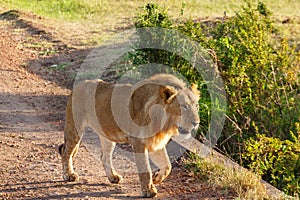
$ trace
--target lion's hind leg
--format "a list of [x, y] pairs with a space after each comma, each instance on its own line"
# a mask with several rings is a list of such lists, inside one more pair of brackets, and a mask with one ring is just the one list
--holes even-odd
[[63, 177], [65, 181], [72, 182], [80, 180], [78, 174], [74, 172], [73, 161], [73, 160], [76, 155], [77, 154], [80, 142], [80, 139], [78, 135], [76, 133], [74, 137], [70, 138], [66, 138], [65, 136], [65, 143], [60, 146], [59, 149], [60, 154], [62, 158], [63, 173]]
[[113, 151], [115, 147], [116, 143], [114, 142], [109, 141], [108, 139], [102, 136], [100, 136], [100, 139], [102, 151], [101, 159], [103, 163], [103, 166], [105, 170], [106, 174], [108, 178], [111, 183], [118, 183], [122, 180], [122, 176], [117, 173], [114, 169], [112, 165], [112, 157]]

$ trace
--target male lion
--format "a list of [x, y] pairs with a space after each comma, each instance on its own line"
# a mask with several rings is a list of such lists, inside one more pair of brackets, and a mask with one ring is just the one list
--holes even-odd
[[[100, 139], [102, 150], [101, 158], [108, 178], [111, 183], [118, 183], [122, 178], [114, 169], [112, 165], [112, 154], [116, 143], [131, 143], [135, 156], [135, 160], [141, 185], [141, 197], [156, 197], [157, 191], [154, 185], [163, 181], [169, 174], [171, 170], [171, 165], [165, 147], [171, 137], [179, 133], [184, 134], [188, 134], [197, 128], [199, 123], [198, 108], [199, 92], [194, 84], [189, 89], [184, 82], [171, 75], [163, 74], [159, 74], [133, 85], [108, 83], [101, 80], [87, 80], [80, 83], [75, 86], [68, 100], [66, 111], [66, 121], [64, 135], [65, 144], [60, 145], [59, 150], [62, 157], [63, 173], [63, 177], [65, 181], [74, 181], [78, 180], [78, 175], [74, 172], [72, 162], [77, 152], [84, 128], [88, 126], [98, 133]], [[148, 156], [160, 170], [152, 176]]]

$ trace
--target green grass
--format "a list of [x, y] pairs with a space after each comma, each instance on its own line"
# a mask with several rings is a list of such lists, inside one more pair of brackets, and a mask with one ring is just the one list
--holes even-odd
[[193, 176], [205, 182], [206, 184], [219, 187], [225, 191], [234, 193], [237, 199], [249, 199], [266, 200], [271, 199], [267, 194], [266, 188], [261, 182], [261, 178], [258, 176], [244, 169], [237, 169], [232, 166], [222, 162], [218, 162], [209, 158], [202, 159], [192, 153], [191, 153], [188, 158], [185, 162], [185, 167], [191, 172]]
[[[42, 19], [34, 18], [33, 22], [37, 24], [43, 24], [51, 29], [60, 38], [64, 41], [69, 41], [73, 46], [86, 48], [100, 43], [111, 35], [133, 25], [133, 19], [145, 4], [150, 1], [140, 0], [113, 0], [111, 1], [97, 0], [1, 0], [0, 5], [0, 13], [12, 9], [34, 13]], [[191, 0], [187, 1], [175, 0], [168, 0], [160, 1], [156, 0], [151, 2], [158, 4], [163, 7], [168, 7], [168, 13], [172, 18], [179, 19], [186, 19], [190, 18], [195, 19], [212, 19], [216, 17], [223, 17], [225, 11], [227, 16], [232, 16], [244, 1], [238, 0]], [[259, 183], [260, 179], [250, 174], [237, 173], [235, 170], [227, 170], [226, 166], [222, 166], [209, 162], [196, 161], [191, 163], [194, 164], [195, 169], [202, 169], [200, 176], [208, 175], [211, 184], [218, 184], [222, 187], [227, 188], [234, 188], [240, 198], [242, 198], [253, 195], [260, 191], [263, 199], [266, 193]], [[300, 16], [299, 12], [300, 4], [300, 0], [264, 0], [270, 10], [271, 10], [281, 32], [297, 41], [300, 39]], [[63, 70], [69, 66], [65, 62], [60, 64], [51, 66], [48, 70]], [[30, 48], [36, 48], [48, 54], [53, 52], [43, 51], [48, 44], [36, 44], [32, 43]], [[292, 23], [284, 24], [280, 22], [289, 18]], [[184, 11], [181, 16], [181, 9], [184, 4]]]
[[[0, 10], [6, 10], [15, 9], [30, 12], [42, 17], [42, 22], [48, 26], [55, 29], [66, 40], [80, 41], [73, 45], [79, 46], [95, 45], [100, 43], [113, 33], [118, 32], [133, 25], [133, 19], [140, 10], [149, 0], [112, 0], [110, 1], [100, 0], [15, 0], [2, 0], [0, 3]], [[154, 0], [153, 2], [163, 7], [167, 7], [169, 11], [169, 15], [174, 18], [187, 19], [209, 18], [222, 17], [225, 11], [228, 16], [233, 15], [243, 2], [242, 0], [163, 0], [165, 1]], [[264, 0], [273, 13], [279, 19], [300, 17], [297, 7], [300, 8], [300, 0]], [[299, 24], [295, 27], [290, 27], [296, 36], [299, 32]], [[181, 14], [182, 5], [184, 5], [184, 11], [182, 17]]]
[[[110, 1], [96, 0], [38, 0], [3, 0], [2, 4], [15, 9], [22, 9], [33, 12], [39, 15], [53, 18], [57, 18], [70, 20], [91, 19], [95, 17], [99, 19], [104, 17], [105, 19], [118, 17], [121, 16], [126, 17], [135, 16], [137, 9], [150, 1], [144, 0], [125, 0], [121, 1], [115, 0]], [[169, 0], [161, 1], [155, 0], [157, 1], [151, 1], [161, 6], [169, 8], [171, 15], [176, 16], [180, 11], [183, 4], [184, 4], [185, 9], [184, 16], [195, 18], [193, 17], [216, 16], [222, 16], [225, 12], [229, 15], [233, 15], [236, 10], [243, 4], [243, 0], [200, 0]], [[286, 16], [292, 16], [299, 15], [298, 9], [300, 6], [300, 2], [297, 0], [261, 0], [266, 3], [273, 12]]]
[[217, 187], [221, 190], [223, 190], [225, 194], [228, 193], [234, 194], [236, 200], [292, 200], [296, 199], [283, 193], [277, 194], [268, 192], [266, 186], [262, 183], [261, 178], [257, 175], [245, 169], [239, 168], [228, 163], [231, 163], [222, 159], [218, 160], [211, 157], [201, 158], [193, 153], [190, 153], [184, 161], [185, 168], [189, 171], [189, 175], [203, 181], [205, 184]]

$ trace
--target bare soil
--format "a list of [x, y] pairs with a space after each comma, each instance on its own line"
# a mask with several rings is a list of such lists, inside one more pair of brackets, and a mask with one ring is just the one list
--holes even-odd
[[[80, 181], [75, 183], [67, 183], [63, 181], [60, 157], [57, 152], [57, 148], [63, 141], [64, 114], [67, 97], [72, 87], [72, 73], [77, 66], [77, 69], [90, 50], [69, 48], [66, 44], [57, 39], [50, 29], [46, 29], [42, 24], [37, 24], [25, 19], [35, 16], [18, 16], [18, 13], [11, 12], [0, 15], [0, 199], [135, 199], [139, 199], [140, 192], [138, 179], [136, 173], [123, 173], [124, 180], [118, 185], [110, 184], [106, 177], [101, 163], [91, 156], [83, 145], [75, 160], [75, 167], [80, 176]], [[159, 192], [157, 199], [233, 199], [232, 194], [224, 189], [210, 186], [203, 182], [198, 181], [179, 165], [175, 165], [171, 175], [165, 181], [157, 186]], [[67, 63], [68, 67], [64, 69], [59, 69], [60, 63]]]

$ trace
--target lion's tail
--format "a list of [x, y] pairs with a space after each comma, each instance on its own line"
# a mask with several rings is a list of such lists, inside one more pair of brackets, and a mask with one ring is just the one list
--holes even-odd
[[58, 148], [58, 151], [61, 156], [62, 156], [63, 151], [64, 153], [65, 148], [65, 144], [61, 144]]

